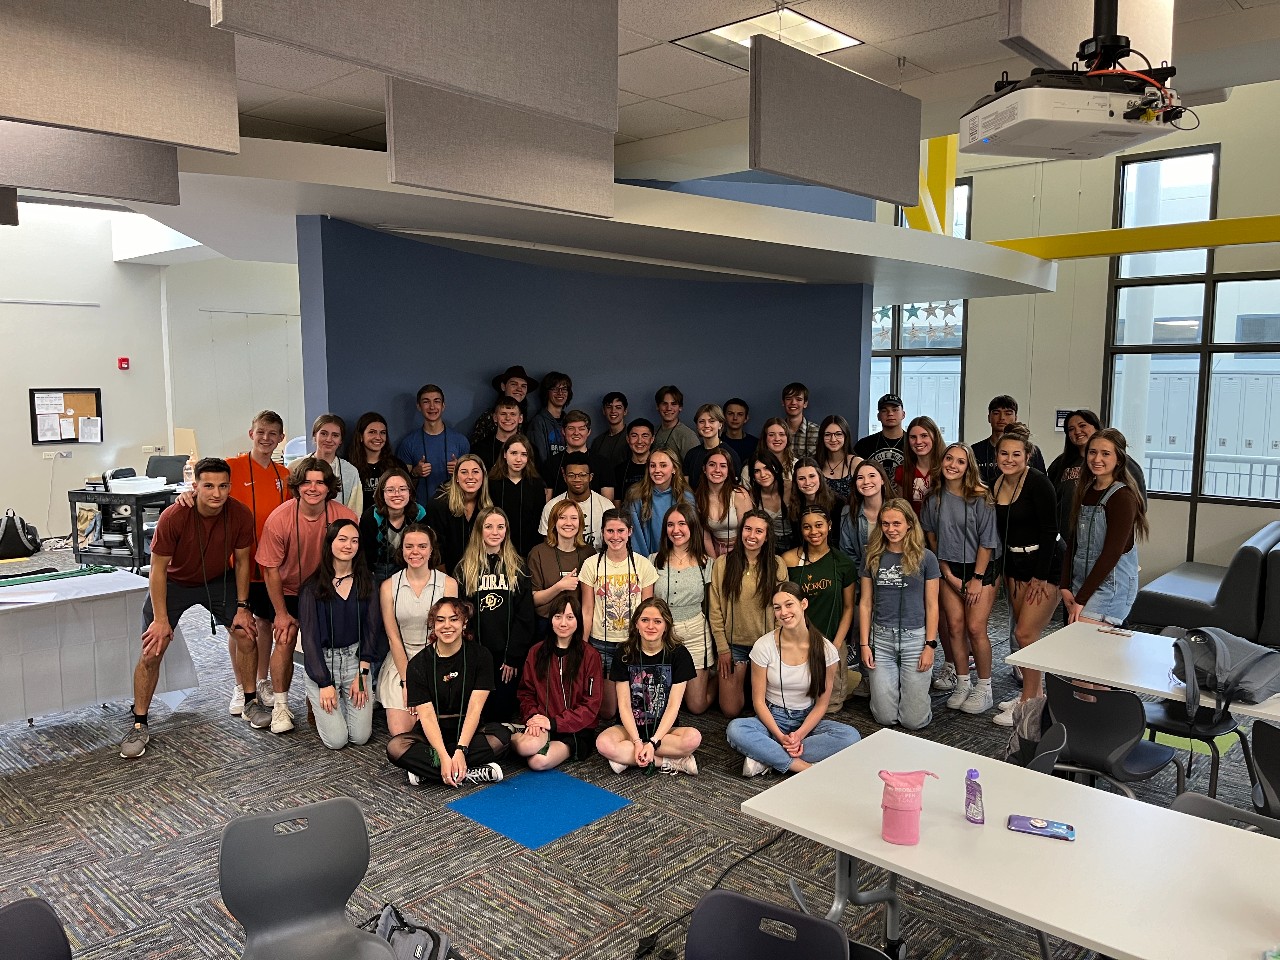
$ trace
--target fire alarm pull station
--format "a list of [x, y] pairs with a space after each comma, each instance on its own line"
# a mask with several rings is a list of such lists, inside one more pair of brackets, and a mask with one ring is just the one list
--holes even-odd
[[117, 359], [118, 369], [122, 371], [126, 371], [130, 369], [130, 359], [127, 357], [120, 357]]

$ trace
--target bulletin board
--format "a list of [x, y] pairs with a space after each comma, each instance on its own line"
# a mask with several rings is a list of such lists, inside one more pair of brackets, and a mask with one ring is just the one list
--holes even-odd
[[29, 390], [31, 441], [33, 445], [83, 443], [101, 443], [103, 439], [101, 388], [34, 388]]

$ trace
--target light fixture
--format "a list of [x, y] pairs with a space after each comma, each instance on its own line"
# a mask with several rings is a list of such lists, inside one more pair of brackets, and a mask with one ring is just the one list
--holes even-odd
[[857, 45], [862, 42], [786, 7], [672, 42], [717, 60], [745, 69], [750, 67], [750, 38], [757, 34], [764, 34], [818, 56]]

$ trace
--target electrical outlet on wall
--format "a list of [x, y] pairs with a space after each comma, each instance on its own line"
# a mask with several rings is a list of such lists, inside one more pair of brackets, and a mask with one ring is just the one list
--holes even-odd
[[156, 448], [151, 445], [143, 445], [142, 448], [142, 454], [152, 454], [156, 453]]
[[57, 455], [54, 451], [49, 451], [42, 454], [42, 459], [47, 460], [54, 460]]

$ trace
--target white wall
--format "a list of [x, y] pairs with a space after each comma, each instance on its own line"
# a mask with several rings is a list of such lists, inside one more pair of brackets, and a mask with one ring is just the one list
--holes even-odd
[[[1053, 432], [1055, 409], [1085, 406], [1101, 411], [1109, 262], [1105, 258], [1062, 262], [1058, 290], [1052, 294], [970, 301], [968, 317], [965, 436], [971, 440], [987, 435], [986, 404], [993, 395], [1008, 392], [1020, 400], [1020, 413], [1046, 451], [1062, 449], [1062, 434]], [[1111, 228], [1117, 158], [1086, 161], [1031, 161], [960, 157], [958, 175], [973, 177], [973, 239], [990, 240]], [[1280, 82], [1238, 87], [1226, 103], [1198, 108], [1202, 125], [1195, 132], [1175, 133], [1148, 146], [1150, 150], [1220, 143], [1218, 218], [1280, 214], [1280, 192], [1272, 189], [1280, 145], [1280, 131], [1273, 119], [1280, 110]], [[1199, 511], [1196, 559], [1225, 563], [1231, 547], [1277, 515], [1277, 511], [1250, 507], [1217, 506]], [[1152, 510], [1153, 540], [1142, 552], [1144, 582], [1187, 558], [1188, 520], [1185, 506], [1166, 503]], [[1280, 270], [1280, 244], [1222, 249], [1217, 255], [1216, 270]]]
[[304, 423], [303, 389], [297, 267], [291, 264], [253, 263], [221, 259], [168, 266], [164, 280], [172, 390], [173, 426], [195, 428], [201, 455], [231, 456], [248, 450], [249, 420], [260, 410], [273, 409], [283, 417], [288, 437], [306, 435], [309, 424]]
[[[0, 303], [0, 337], [7, 348], [0, 352], [0, 395], [5, 413], [0, 419], [0, 456], [5, 461], [0, 490], [0, 508], [11, 508], [39, 527], [42, 536], [69, 534], [71, 522], [65, 491], [82, 486], [85, 477], [115, 466], [145, 467], [142, 445], [167, 444], [160, 296], [162, 267], [112, 262], [111, 212], [25, 203], [20, 205], [20, 227], [0, 227], [0, 301], [82, 301], [96, 306]], [[29, 388], [94, 387], [102, 389], [103, 443], [36, 446], [30, 442]], [[72, 459], [44, 460], [42, 454], [55, 450], [72, 452]], [[131, 370], [117, 371], [117, 357], [130, 357]]]

